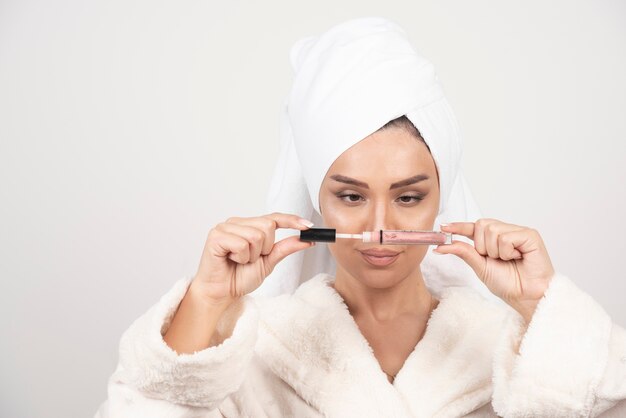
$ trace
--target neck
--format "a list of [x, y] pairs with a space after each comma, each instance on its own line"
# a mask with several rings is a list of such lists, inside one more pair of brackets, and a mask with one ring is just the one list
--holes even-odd
[[338, 266], [334, 284], [332, 285], [343, 299], [353, 317], [365, 320], [383, 323], [394, 320], [405, 315], [417, 316], [427, 318], [438, 303], [432, 296], [426, 287], [419, 267], [408, 276], [391, 286], [383, 288], [372, 288], [352, 276]]

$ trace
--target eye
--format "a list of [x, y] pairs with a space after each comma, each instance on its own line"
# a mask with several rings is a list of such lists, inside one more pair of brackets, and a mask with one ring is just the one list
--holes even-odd
[[[337, 195], [338, 197], [339, 198], [345, 202], [354, 203], [358, 202], [358, 197], [359, 198], [361, 198], [361, 196], [357, 194], [345, 194], [341, 195]], [[353, 200], [352, 198], [354, 197], [357, 198], [357, 200]], [[347, 200], [343, 199], [346, 197], [350, 198]]]
[[[424, 199], [424, 196], [422, 195], [404, 195], [397, 198], [399, 199], [404, 203], [409, 203], [416, 202], [420, 201]], [[403, 199], [409, 199], [407, 200], [401, 200]]]

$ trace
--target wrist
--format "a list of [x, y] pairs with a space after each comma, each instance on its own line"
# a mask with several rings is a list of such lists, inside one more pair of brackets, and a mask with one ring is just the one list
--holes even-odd
[[212, 311], [225, 311], [231, 304], [238, 299], [230, 296], [218, 297], [214, 296], [210, 290], [203, 284], [194, 279], [188, 288], [189, 297], [201, 305]]
[[534, 314], [539, 303], [541, 299], [535, 300], [528, 300], [521, 302], [512, 303], [511, 306], [521, 315], [524, 320], [526, 326], [528, 326], [531, 321]]

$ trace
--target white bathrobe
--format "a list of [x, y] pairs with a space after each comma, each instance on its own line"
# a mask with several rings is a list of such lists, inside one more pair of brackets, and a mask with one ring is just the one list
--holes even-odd
[[[521, 316], [506, 305], [496, 304], [469, 288], [448, 288], [430, 318], [424, 335], [409, 356], [391, 385], [340, 295], [327, 284], [335, 278], [322, 272], [300, 285], [294, 294], [275, 297], [254, 297], [246, 295], [228, 309], [220, 321], [214, 339], [216, 345], [190, 355], [178, 355], [161, 339], [190, 283], [190, 279], [181, 279], [150, 309], [133, 323], [121, 338], [118, 365], [108, 383], [108, 397], [96, 414], [96, 418], [159, 417], [176, 418], [243, 417], [386, 417], [626, 417], [626, 330], [612, 322], [603, 308], [565, 276], [557, 272], [540, 303], [525, 334]], [[521, 339], [520, 354], [515, 351]]]

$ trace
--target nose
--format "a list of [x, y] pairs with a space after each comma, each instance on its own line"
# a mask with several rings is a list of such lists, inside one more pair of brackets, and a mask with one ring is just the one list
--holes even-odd
[[384, 230], [389, 229], [397, 229], [394, 224], [393, 213], [392, 209], [389, 207], [389, 203], [382, 200], [378, 200], [371, 206], [371, 210], [369, 214], [369, 221], [367, 224], [368, 231]]

